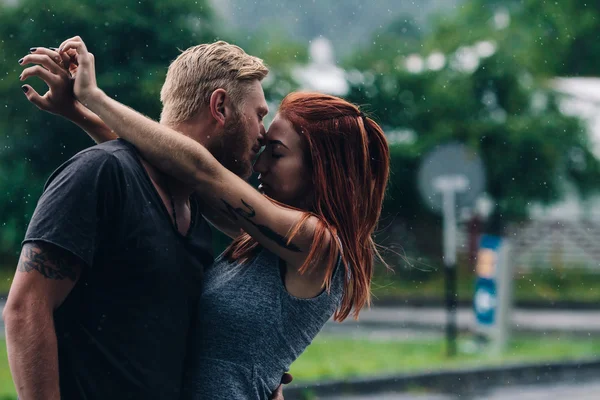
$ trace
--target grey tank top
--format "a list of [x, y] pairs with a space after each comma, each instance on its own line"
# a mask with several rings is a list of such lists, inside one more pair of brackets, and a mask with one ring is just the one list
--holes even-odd
[[186, 379], [186, 398], [197, 399], [268, 399], [279, 384], [282, 376], [312, 341], [340, 304], [343, 292], [343, 279], [344, 269], [339, 258], [334, 274], [330, 292], [324, 291], [316, 297], [309, 299], [296, 298], [288, 293], [283, 282], [279, 257], [264, 248], [252, 261], [246, 264], [232, 263], [219, 257], [205, 274], [203, 291], [199, 303], [196, 325], [191, 351], [192, 363]]

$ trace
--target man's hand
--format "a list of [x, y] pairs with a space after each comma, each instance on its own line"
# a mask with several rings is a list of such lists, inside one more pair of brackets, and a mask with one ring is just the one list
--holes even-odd
[[77, 106], [78, 102], [75, 97], [73, 91], [73, 80], [68, 69], [70, 65], [70, 58], [67, 52], [62, 56], [56, 51], [46, 48], [41, 47], [32, 49], [32, 53], [25, 56], [19, 62], [20, 65], [36, 64], [23, 70], [19, 80], [23, 81], [34, 76], [41, 78], [47, 85], [49, 89], [42, 97], [28, 84], [23, 85], [22, 88], [28, 100], [38, 107], [39, 109], [71, 119], [77, 112]]
[[76, 97], [82, 104], [87, 106], [89, 98], [101, 90], [97, 86], [95, 70], [95, 63], [93, 54], [88, 51], [86, 45], [79, 36], [68, 39], [61, 44], [58, 51], [60, 55], [69, 54], [69, 50], [75, 50], [74, 61], [77, 65], [77, 69], [71, 69], [71, 74], [74, 80], [74, 93]]
[[288, 373], [287, 373], [282, 376], [282, 377], [280, 386], [274, 391], [271, 397], [271, 400], [284, 400], [283, 391], [283, 385], [291, 383], [293, 379], [292, 375]]

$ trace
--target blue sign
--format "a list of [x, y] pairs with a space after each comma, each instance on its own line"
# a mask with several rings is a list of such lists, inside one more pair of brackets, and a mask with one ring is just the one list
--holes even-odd
[[474, 309], [477, 322], [483, 325], [490, 325], [494, 324], [497, 305], [497, 300], [496, 283], [493, 279], [478, 278], [475, 286], [474, 305]]
[[494, 235], [483, 235], [480, 242], [480, 248], [477, 257], [476, 273], [477, 277], [475, 285], [475, 289], [473, 305], [476, 319], [479, 324], [486, 325], [490, 325], [494, 324], [498, 305], [497, 290], [497, 274], [499, 251], [502, 244], [502, 238]]

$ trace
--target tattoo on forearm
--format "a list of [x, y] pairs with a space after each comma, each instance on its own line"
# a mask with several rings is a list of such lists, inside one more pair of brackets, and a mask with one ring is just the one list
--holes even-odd
[[77, 261], [74, 256], [66, 256], [60, 251], [54, 251], [42, 248], [36, 243], [28, 243], [23, 248], [22, 253], [17, 266], [18, 271], [27, 273], [33, 271], [37, 271], [47, 279], [56, 280], [61, 280], [68, 279], [72, 281], [77, 281], [77, 270], [75, 266]]
[[266, 237], [285, 249], [296, 252], [301, 252], [300, 248], [292, 243], [287, 243], [287, 239], [270, 228], [266, 226], [258, 224], [251, 220], [251, 218], [255, 217], [256, 213], [252, 206], [247, 203], [242, 199], [240, 199], [242, 203], [247, 209], [239, 208], [241, 207], [236, 208], [222, 198], [221, 200], [225, 206], [225, 210], [221, 210], [231, 219], [236, 220], [240, 217], [244, 219], [253, 225]]

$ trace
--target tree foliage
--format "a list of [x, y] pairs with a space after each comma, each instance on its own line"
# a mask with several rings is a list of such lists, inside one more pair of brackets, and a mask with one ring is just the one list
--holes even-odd
[[[496, 204], [496, 215], [504, 224], [527, 216], [528, 206], [534, 203], [549, 203], [560, 199], [569, 184], [585, 196], [595, 190], [600, 177], [600, 164], [591, 152], [588, 132], [581, 122], [560, 112], [555, 95], [548, 85], [548, 78], [565, 72], [582, 73], [590, 67], [573, 46], [578, 41], [565, 35], [588, 32], [577, 18], [568, 19], [553, 4], [567, 3], [542, 1], [506, 2], [477, 0], [469, 3], [454, 16], [439, 19], [431, 34], [422, 38], [422, 47], [412, 46], [415, 53], [412, 69], [407, 66], [406, 52], [383, 51], [377, 41], [369, 52], [364, 51], [347, 61], [348, 65], [362, 63], [362, 78], [353, 84], [349, 99], [368, 106], [389, 131], [403, 129], [414, 133], [414, 141], [393, 145], [392, 160], [393, 172], [386, 212], [413, 219], [423, 211], [415, 187], [418, 162], [424, 154], [438, 144], [451, 141], [460, 141], [475, 149], [483, 158], [487, 170], [488, 192]], [[579, 8], [586, 16], [584, 25], [600, 19], [600, 6], [584, 6], [582, 1], [575, 6], [565, 6], [567, 12], [573, 14]], [[544, 35], [544, 45], [534, 38], [542, 34], [538, 25], [543, 20], [555, 27]], [[443, 55], [443, 65], [431, 67], [430, 55]], [[403, 37], [400, 33], [395, 38], [397, 50], [406, 47]], [[386, 49], [393, 49], [393, 42], [388, 35], [384, 44]], [[557, 60], [551, 65], [541, 62], [551, 58]], [[540, 8], [549, 10], [546, 15], [538, 15]], [[506, 17], [513, 23], [506, 24]]]
[[[128, 105], [154, 118], [158, 118], [160, 111], [159, 93], [169, 62], [177, 56], [180, 49], [215, 39], [214, 18], [206, 0], [134, 1], [119, 1], [87, 2], [68, 0], [49, 4], [41, 0], [19, 0], [14, 6], [0, 2], [0, 97], [4, 101], [0, 108], [0, 214], [2, 218], [0, 225], [0, 254], [14, 256], [45, 180], [51, 171], [74, 154], [93, 143], [77, 127], [64, 120], [37, 110], [22, 94], [18, 78], [23, 68], [16, 63], [34, 46], [57, 47], [65, 39], [77, 35], [82, 37], [96, 56], [99, 85], [108, 93]], [[46, 89], [42, 82], [30, 80], [32, 85], [42, 95]]]

